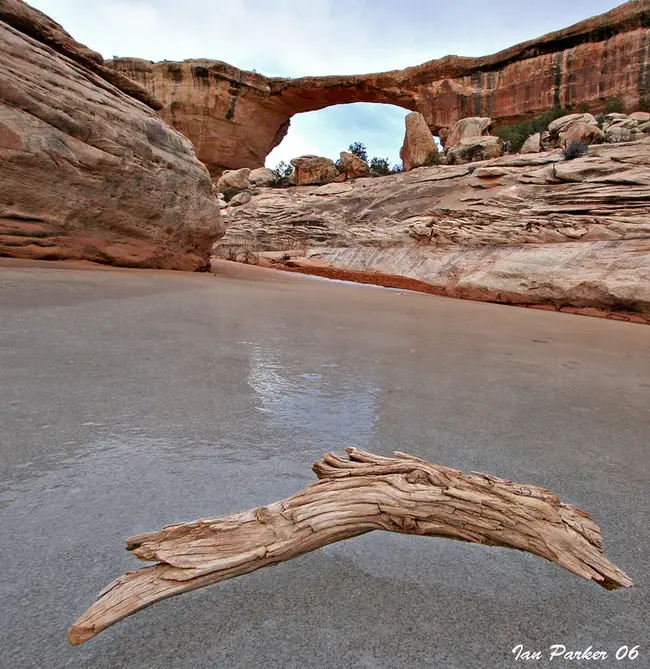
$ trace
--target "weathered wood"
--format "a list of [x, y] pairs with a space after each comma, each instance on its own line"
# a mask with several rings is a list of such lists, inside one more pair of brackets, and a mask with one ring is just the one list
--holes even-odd
[[392, 457], [379, 456], [349, 447], [346, 458], [328, 452], [312, 467], [320, 480], [284, 500], [238, 514], [165, 526], [160, 532], [141, 534], [127, 539], [127, 548], [141, 559], [158, 563], [123, 575], [104, 588], [97, 600], [73, 625], [67, 635], [71, 644], [81, 644], [123, 618], [162, 599], [271, 566], [326, 545], [376, 530], [440, 537], [523, 550], [547, 559], [588, 580], [593, 580], [608, 590], [633, 585], [628, 576], [606, 559], [602, 551], [601, 531], [588, 514], [564, 503], [544, 488], [507, 481], [487, 474], [475, 473], [469, 475], [398, 452]]

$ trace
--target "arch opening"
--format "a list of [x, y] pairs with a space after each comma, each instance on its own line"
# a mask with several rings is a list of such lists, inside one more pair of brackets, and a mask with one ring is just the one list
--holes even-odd
[[392, 104], [373, 102], [358, 102], [333, 105], [319, 110], [299, 113], [293, 116], [287, 132], [283, 139], [266, 157], [265, 162], [266, 167], [275, 168], [281, 161], [288, 163], [292, 158], [309, 154], [327, 157], [334, 161], [338, 160], [341, 151], [348, 151], [350, 145], [358, 142], [366, 147], [369, 160], [373, 158], [387, 159], [390, 165], [401, 165], [399, 154], [404, 138], [404, 118], [410, 110]]

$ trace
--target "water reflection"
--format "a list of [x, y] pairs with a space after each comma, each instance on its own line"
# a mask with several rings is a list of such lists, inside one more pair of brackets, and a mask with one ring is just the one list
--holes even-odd
[[258, 409], [279, 426], [299, 433], [300, 438], [334, 444], [338, 447], [344, 444], [367, 446], [377, 419], [377, 405], [380, 388], [371, 380], [336, 363], [329, 361], [319, 362], [313, 351], [308, 355], [301, 356], [284, 347], [266, 344], [252, 347], [250, 354], [249, 383], [259, 396], [260, 402]]

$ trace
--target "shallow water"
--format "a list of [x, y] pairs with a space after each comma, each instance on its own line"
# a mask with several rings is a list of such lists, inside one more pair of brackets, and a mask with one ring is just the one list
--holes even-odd
[[[643, 326], [327, 282], [219, 263], [215, 275], [105, 270], [14, 263], [0, 266], [0, 559], [3, 565], [0, 606], [6, 617], [0, 632], [0, 665], [15, 667], [425, 667], [512, 667], [514, 645], [545, 651], [551, 643], [616, 650], [618, 645], [643, 643], [647, 631], [649, 490], [650, 330]], [[334, 545], [288, 563], [155, 605], [75, 649], [64, 641], [67, 627], [113, 577], [139, 564], [123, 548], [124, 537], [171, 522], [231, 512], [283, 498], [314, 479], [309, 467], [323, 452], [352, 444], [386, 454], [395, 448], [448, 465], [545, 485], [563, 498], [591, 512], [603, 528], [607, 554], [638, 583], [631, 591], [609, 593], [535, 557], [511, 551], [378, 532]]]

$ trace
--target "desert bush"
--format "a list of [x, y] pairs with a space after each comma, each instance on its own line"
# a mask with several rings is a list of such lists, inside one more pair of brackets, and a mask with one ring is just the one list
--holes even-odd
[[605, 102], [605, 109], [606, 113], [626, 113], [625, 105], [619, 97], [615, 97], [610, 99]]
[[383, 158], [373, 157], [370, 161], [370, 171], [372, 176], [384, 176], [390, 174], [390, 164], [388, 158]]
[[586, 142], [582, 142], [575, 140], [571, 140], [566, 146], [563, 150], [563, 155], [566, 160], [571, 160], [584, 155], [587, 153], [589, 146]]
[[367, 163], [368, 161], [367, 148], [363, 143], [359, 142], [354, 142], [348, 146], [348, 151], [352, 153], [358, 157], [362, 160]]
[[605, 121], [605, 114], [602, 114], [602, 113], [595, 116], [598, 126], [599, 129], [603, 130], [603, 128]]
[[288, 178], [290, 177], [294, 170], [293, 166], [285, 161], [280, 161], [272, 171], [277, 175], [278, 179], [278, 185], [286, 185], [288, 182]]
[[424, 166], [432, 166], [441, 164], [441, 158], [440, 154], [437, 149], [431, 151], [427, 156], [424, 162]]
[[532, 135], [538, 132], [544, 132], [550, 123], [555, 120], [570, 113], [568, 108], [555, 107], [541, 114], [530, 121], [503, 126], [496, 129], [493, 134], [499, 137], [510, 147], [512, 152], [518, 152], [527, 138]]
[[646, 96], [644, 95], [639, 98], [639, 111], [641, 111], [650, 112], [650, 99]]

